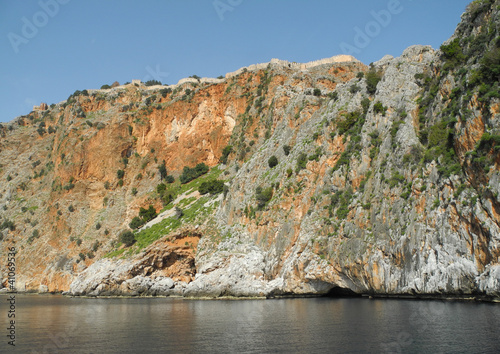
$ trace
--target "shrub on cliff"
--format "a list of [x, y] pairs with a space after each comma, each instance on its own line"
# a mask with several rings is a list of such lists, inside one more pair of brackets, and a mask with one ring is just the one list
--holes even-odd
[[221, 159], [220, 157], [220, 162], [223, 164], [227, 164], [228, 157], [232, 151], [232, 147], [230, 144], [223, 149]]
[[377, 101], [374, 105], [374, 112], [378, 114], [383, 114], [381, 115], [385, 116], [387, 109], [387, 107], [383, 105], [380, 101]]
[[40, 136], [43, 136], [46, 132], [45, 128], [44, 128], [40, 126], [41, 127], [38, 127], [37, 131]]
[[137, 229], [144, 225], [145, 222], [139, 217], [137, 216], [132, 219], [133, 220], [129, 223], [129, 227], [132, 229]]
[[157, 188], [157, 193], [161, 195], [166, 191], [166, 185], [164, 183], [160, 183], [159, 185], [158, 183], [156, 190]]
[[158, 166], [158, 169], [160, 174], [160, 178], [161, 180], [165, 180], [167, 176], [167, 171], [165, 163], [165, 161], [164, 160], [162, 164]]
[[339, 135], [343, 135], [344, 134], [357, 122], [361, 115], [362, 114], [358, 111], [353, 111], [355, 112], [351, 112], [343, 114], [341, 120], [337, 122], [337, 131]]
[[376, 92], [377, 86], [381, 79], [381, 75], [379, 73], [378, 74], [374, 68], [372, 68], [367, 72], [366, 76], [366, 80], [367, 90], [370, 95], [374, 95]]
[[301, 153], [297, 159], [296, 172], [298, 172], [301, 170], [306, 168], [307, 162], [307, 156], [305, 153]]
[[445, 64], [442, 68], [446, 70], [456, 68], [464, 62], [466, 58], [463, 52], [460, 42], [459, 38], [455, 38], [454, 40], [447, 45], [443, 44], [440, 48], [443, 54], [445, 60]]
[[7, 220], [2, 221], [4, 222], [0, 225], [0, 230], [3, 230], [7, 228], [11, 231], [14, 231], [15, 229], [15, 225], [13, 221], [5, 219]]
[[268, 163], [269, 167], [272, 168], [276, 166], [277, 164], [278, 166], [278, 161], [277, 157], [273, 155], [269, 158]]
[[175, 209], [175, 217], [176, 219], [180, 219], [184, 214], [184, 213], [182, 209], [176, 206]]
[[187, 183], [191, 181], [208, 172], [209, 171], [209, 167], [205, 164], [203, 163], [199, 163], [201, 164], [197, 164], [194, 168], [190, 168], [186, 166], [184, 167], [183, 172], [179, 178], [180, 182], [183, 184]]
[[199, 186], [199, 191], [201, 195], [209, 193], [212, 194], [217, 194], [222, 192], [224, 187], [224, 182], [219, 180], [212, 180], [204, 182]]
[[167, 95], [168, 94], [172, 92], [172, 89], [168, 88], [164, 88], [166, 89], [161, 89], [159, 92], [164, 99]]
[[135, 237], [132, 231], [125, 231], [121, 233], [119, 237], [120, 242], [121, 242], [127, 247], [131, 246], [131, 245], [136, 242]]
[[139, 213], [139, 215], [145, 223], [153, 219], [158, 215], [155, 209], [151, 204], [148, 209], [142, 208], [141, 206]]
[[268, 201], [270, 201], [273, 195], [273, 187], [263, 188], [259, 186], [259, 187], [256, 188], [255, 198], [256, 197], [258, 204], [258, 208], [261, 209], [265, 206]]
[[175, 192], [171, 191], [163, 193], [160, 197], [162, 201], [164, 206], [165, 206], [171, 203], [175, 198], [176, 197]]
[[145, 86], [151, 86], [158, 85], [162, 85], [162, 83], [160, 81], [156, 80], [149, 80], [145, 82]]

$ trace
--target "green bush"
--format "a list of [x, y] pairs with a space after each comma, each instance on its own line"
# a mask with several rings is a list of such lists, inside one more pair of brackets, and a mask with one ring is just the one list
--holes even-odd
[[118, 171], [117, 169], [117, 178], [119, 179], [123, 179], [125, 173], [124, 170], [119, 169]]
[[232, 147], [233, 148], [230, 144], [223, 149], [221, 159], [220, 157], [220, 162], [223, 164], [227, 164], [228, 157], [232, 151]]
[[338, 98], [338, 92], [334, 91], [335, 92], [330, 92], [328, 95], [328, 97], [332, 100], [336, 101]]
[[287, 157], [288, 156], [291, 150], [291, 147], [288, 145], [284, 145], [283, 148], [284, 153]]
[[255, 198], [256, 197], [258, 204], [257, 204], [259, 209], [261, 209], [265, 206], [267, 202], [271, 200], [273, 195], [273, 189], [272, 187], [264, 188], [260, 187], [260, 186], [256, 188]]
[[321, 155], [323, 155], [323, 151], [322, 151], [321, 147], [317, 147], [314, 154], [308, 156], [308, 160], [311, 161], [315, 160], [314, 161], [318, 162]]
[[208, 172], [209, 168], [206, 164], [202, 163], [198, 163], [194, 168], [190, 168], [186, 166], [185, 166], [181, 175], [179, 178], [180, 182], [183, 184], [187, 183], [191, 181]]
[[148, 222], [153, 219], [158, 215], [155, 209], [151, 204], [148, 209], [143, 208], [141, 207], [139, 211], [139, 216], [134, 217], [130, 223], [129, 222], [129, 226], [131, 229], [135, 229], [139, 228]]
[[460, 38], [456, 38], [447, 45], [442, 44], [440, 48], [443, 54], [445, 61], [443, 68], [445, 70], [453, 69], [464, 63], [466, 58], [463, 52], [462, 47], [460, 43]]
[[107, 84], [103, 85], [102, 84], [101, 89], [111, 89], [111, 86]]
[[158, 194], [163, 194], [166, 190], [166, 185], [162, 183], [158, 184], [156, 189]]
[[361, 90], [361, 89], [357, 84], [353, 84], [350, 88], [350, 90], [349, 88], [350, 93], [355, 94]]
[[439, 123], [434, 125], [429, 128], [428, 134], [427, 138], [429, 147], [433, 147], [441, 145], [448, 140], [448, 139], [450, 132], [446, 127], [446, 123], [445, 122], [441, 122]]
[[95, 252], [97, 251], [100, 246], [100, 245], [99, 241], [95, 241], [92, 246], [92, 251]]
[[273, 155], [269, 158], [268, 163], [269, 167], [272, 168], [276, 166], [277, 164], [278, 166], [278, 161], [277, 157]]
[[384, 117], [386, 114], [386, 112], [388, 108], [385, 106], [379, 101], [377, 101], [374, 105], [374, 112], [378, 114], [382, 114]]
[[40, 136], [43, 136], [46, 132], [45, 128], [41, 127], [38, 127], [37, 131]]
[[319, 88], [315, 88], [313, 92], [313, 95], [318, 97], [321, 96], [322, 93], [320, 89]]
[[217, 194], [223, 192], [224, 184], [224, 182], [219, 180], [208, 180], [210, 181], [202, 182], [198, 189], [201, 195], [209, 193], [212, 194]]
[[165, 206], [172, 202], [175, 198], [175, 193], [171, 191], [167, 192], [162, 195], [161, 194], [161, 199], [163, 203], [164, 207]]
[[296, 171], [298, 172], [301, 170], [306, 168], [307, 163], [308, 159], [306, 154], [301, 152], [297, 160]]
[[184, 217], [184, 213], [182, 209], [176, 206], [175, 209], [175, 217], [176, 219], [180, 219], [183, 215]]
[[142, 208], [141, 206], [139, 213], [139, 215], [145, 223], [146, 223], [153, 219], [158, 215], [155, 209], [151, 204], [148, 209]]
[[378, 74], [374, 68], [372, 68], [367, 72], [366, 76], [366, 80], [367, 90], [370, 95], [374, 95], [376, 92], [377, 86], [381, 79], [381, 75], [379, 73]]
[[363, 112], [366, 116], [367, 111], [368, 113], [369, 107], [371, 102], [370, 99], [365, 97], [361, 102], [362, 108], [363, 108]]
[[162, 83], [160, 81], [156, 80], [149, 80], [145, 82], [145, 86], [149, 86], [162, 85]]
[[396, 136], [399, 129], [400, 125], [404, 124], [404, 121], [402, 120], [398, 121], [393, 121], [391, 129], [391, 136], [392, 140], [394, 140]]
[[342, 135], [346, 133], [358, 120], [361, 114], [359, 111], [353, 111], [355, 112], [350, 112], [342, 115], [343, 119], [342, 119], [338, 122], [337, 123], [337, 131], [339, 135]]
[[482, 135], [482, 136], [478, 145], [477, 150], [482, 150], [488, 152], [494, 147], [499, 146], [500, 146], [500, 135], [493, 135], [486, 132]]
[[389, 179], [389, 184], [391, 188], [394, 187], [400, 183], [401, 183], [405, 181], [405, 177], [398, 172], [394, 172], [390, 180]]
[[139, 217], [137, 216], [132, 219], [133, 220], [129, 223], [129, 227], [132, 229], [137, 229], [144, 225], [146, 223]]
[[175, 182], [175, 178], [171, 175], [168, 175], [167, 177], [166, 175], [165, 182], [169, 183], [173, 183]]
[[438, 170], [438, 171], [444, 178], [448, 178], [452, 175], [458, 175], [462, 172], [462, 168], [460, 164], [458, 163], [444, 163]]
[[13, 222], [10, 220], [7, 219], [3, 221], [3, 222], [0, 226], [0, 230], [9, 229], [10, 231], [14, 231], [16, 227], [15, 226], [14, 222]]
[[132, 231], [123, 231], [119, 236], [119, 240], [127, 247], [128, 247], [134, 244], [136, 240], [135, 241], [135, 237]]
[[331, 197], [330, 206], [330, 212], [332, 212], [334, 208], [338, 208], [336, 214], [339, 220], [345, 219], [349, 213], [349, 206], [351, 202], [353, 196], [353, 192], [351, 188], [349, 188], [344, 191], [338, 191]]
[[165, 89], [161, 89], [159, 92], [164, 99], [167, 95], [168, 94], [172, 92], [172, 89], [168, 88], [163, 88]]
[[500, 48], [497, 47], [487, 52], [482, 59], [481, 62], [480, 74], [482, 79], [487, 83], [491, 83], [492, 84], [498, 82], [500, 78]]

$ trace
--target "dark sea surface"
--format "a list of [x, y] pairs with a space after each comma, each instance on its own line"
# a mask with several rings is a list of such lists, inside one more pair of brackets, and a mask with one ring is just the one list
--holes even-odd
[[189, 300], [169, 298], [111, 298], [107, 299], [71, 298], [58, 295], [16, 295], [15, 314], [16, 348], [8, 345], [8, 295], [0, 295], [3, 330], [0, 352], [39, 353], [385, 353], [500, 353], [500, 304], [484, 303], [354, 298], [311, 298], [264, 300]]

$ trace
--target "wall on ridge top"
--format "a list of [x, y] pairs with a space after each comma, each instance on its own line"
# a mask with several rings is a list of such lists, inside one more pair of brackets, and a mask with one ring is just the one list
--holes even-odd
[[270, 64], [274, 65], [278, 65], [283, 67], [287, 67], [299, 70], [304, 70], [321, 65], [326, 64], [338, 63], [343, 62], [348, 62], [359, 61], [352, 56], [348, 55], [340, 55], [305, 63], [291, 62], [274, 58], [268, 63], [255, 64], [245, 67], [239, 69], [233, 72], [227, 73], [225, 77], [230, 78], [238, 75], [242, 73], [245, 69], [249, 71], [257, 70], [261, 70], [267, 68]]

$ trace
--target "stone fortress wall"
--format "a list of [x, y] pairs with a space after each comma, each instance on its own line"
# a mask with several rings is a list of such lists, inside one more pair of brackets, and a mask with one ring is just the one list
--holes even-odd
[[238, 75], [245, 71], [245, 70], [250, 71], [266, 69], [270, 65], [285, 67], [298, 70], [306, 70], [320, 65], [327, 64], [339, 63], [344, 62], [357, 62], [359, 61], [352, 56], [348, 55], [339, 55], [327, 58], [305, 63], [289, 62], [289, 61], [277, 59], [273, 59], [267, 63], [255, 64], [245, 67], [239, 69], [235, 71], [226, 74], [226, 78], [230, 78]]
[[[184, 78], [179, 80], [177, 84], [169, 85], [162, 85], [146, 86], [139, 80], [132, 80], [132, 83], [128, 85], [138, 85], [147, 90], [155, 90], [169, 88], [173, 90], [180, 86], [188, 83], [197, 84], [215, 84], [224, 82], [225, 80], [236, 76], [246, 71], [256, 71], [266, 69], [269, 65], [277, 67], [289, 68], [297, 70], [307, 70], [314, 67], [326, 64], [330, 64], [346, 62], [359, 62], [357, 59], [349, 55], [339, 55], [331, 57], [306, 63], [289, 62], [289, 61], [272, 58], [271, 61], [266, 63], [254, 64], [241, 68], [233, 72], [227, 73], [223, 79], [211, 78], [206, 78], [206, 77], [198, 79], [194, 78]], [[125, 87], [127, 85], [121, 85], [110, 89], [99, 89], [87, 90], [90, 92], [107, 92]]]

